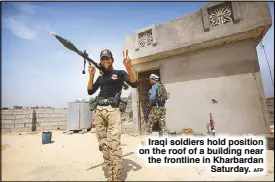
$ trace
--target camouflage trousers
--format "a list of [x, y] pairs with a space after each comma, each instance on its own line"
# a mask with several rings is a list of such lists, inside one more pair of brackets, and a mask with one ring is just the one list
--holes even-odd
[[163, 106], [157, 106], [159, 107], [153, 106], [151, 110], [150, 111], [148, 118], [147, 125], [147, 134], [150, 135], [152, 134], [152, 131], [154, 124], [158, 122], [160, 129], [159, 135], [162, 136], [162, 135], [166, 135], [167, 133], [165, 118], [166, 116], [166, 108]]
[[121, 136], [121, 114], [119, 110], [119, 108], [113, 108], [110, 106], [97, 106], [94, 118], [96, 130], [96, 136], [99, 143], [99, 149], [103, 154], [103, 159], [108, 171], [108, 181], [120, 181], [121, 176], [122, 164], [122, 159]]

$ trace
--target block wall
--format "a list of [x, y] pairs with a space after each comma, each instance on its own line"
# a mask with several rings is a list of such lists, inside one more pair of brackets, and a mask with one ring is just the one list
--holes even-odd
[[67, 109], [55, 108], [50, 108], [48, 109], [17, 109], [1, 110], [1, 131], [2, 133], [13, 132], [28, 132], [32, 131], [55, 130], [66, 130], [67, 126]]

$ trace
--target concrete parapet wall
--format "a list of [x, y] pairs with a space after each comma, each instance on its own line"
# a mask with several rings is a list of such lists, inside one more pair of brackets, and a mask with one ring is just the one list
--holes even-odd
[[[267, 2], [214, 2], [206, 5], [197, 11], [177, 19], [157, 25], [152, 25], [139, 30], [124, 39], [124, 49], [128, 49], [132, 60], [133, 68], [139, 77], [146, 73], [158, 72], [160, 76], [161, 81], [165, 86], [170, 94], [170, 98], [166, 103], [166, 121], [168, 129], [178, 131], [184, 128], [191, 128], [197, 132], [204, 132], [208, 129], [209, 119], [209, 115], [211, 112], [216, 123], [215, 128], [218, 133], [242, 134], [247, 133], [264, 134], [268, 133], [270, 117], [267, 109], [256, 48], [258, 44], [272, 25], [272, 17]], [[140, 84], [138, 93], [133, 94], [133, 111], [137, 111], [133, 117], [137, 118], [132, 122], [137, 124], [137, 120], [141, 121], [142, 110], [139, 105], [144, 101], [142, 94], [148, 89]], [[214, 99], [218, 103], [213, 103]]]
[[62, 130], [66, 130], [67, 126], [67, 109], [54, 108], [51, 108], [47, 109], [23, 109], [18, 110], [14, 109], [6, 110], [1, 110], [1, 121], [2, 119], [1, 127], [1, 131], [2, 133], [11, 132], [26, 132], [35, 131], [52, 130], [56, 130], [58, 129]]

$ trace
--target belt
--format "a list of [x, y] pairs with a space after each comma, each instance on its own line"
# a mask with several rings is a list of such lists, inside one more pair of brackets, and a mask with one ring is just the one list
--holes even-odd
[[107, 106], [112, 104], [113, 98], [106, 98], [108, 99], [104, 98], [98, 98], [98, 105], [103, 106]]
[[109, 105], [113, 107], [114, 108], [118, 108], [119, 106], [118, 105], [114, 103], [114, 98], [112, 97], [108, 98], [107, 99], [105, 98], [99, 98], [97, 104], [97, 105], [102, 106], [109, 106]]

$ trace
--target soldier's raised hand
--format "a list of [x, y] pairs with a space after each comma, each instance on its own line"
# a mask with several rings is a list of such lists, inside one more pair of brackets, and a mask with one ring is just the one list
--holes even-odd
[[124, 55], [124, 51], [122, 52], [123, 54], [123, 63], [126, 69], [128, 70], [132, 68], [131, 60], [128, 56], [128, 50], [126, 50]]
[[89, 65], [88, 70], [89, 70], [89, 74], [92, 76], [94, 76], [94, 75], [96, 71], [94, 66]]

